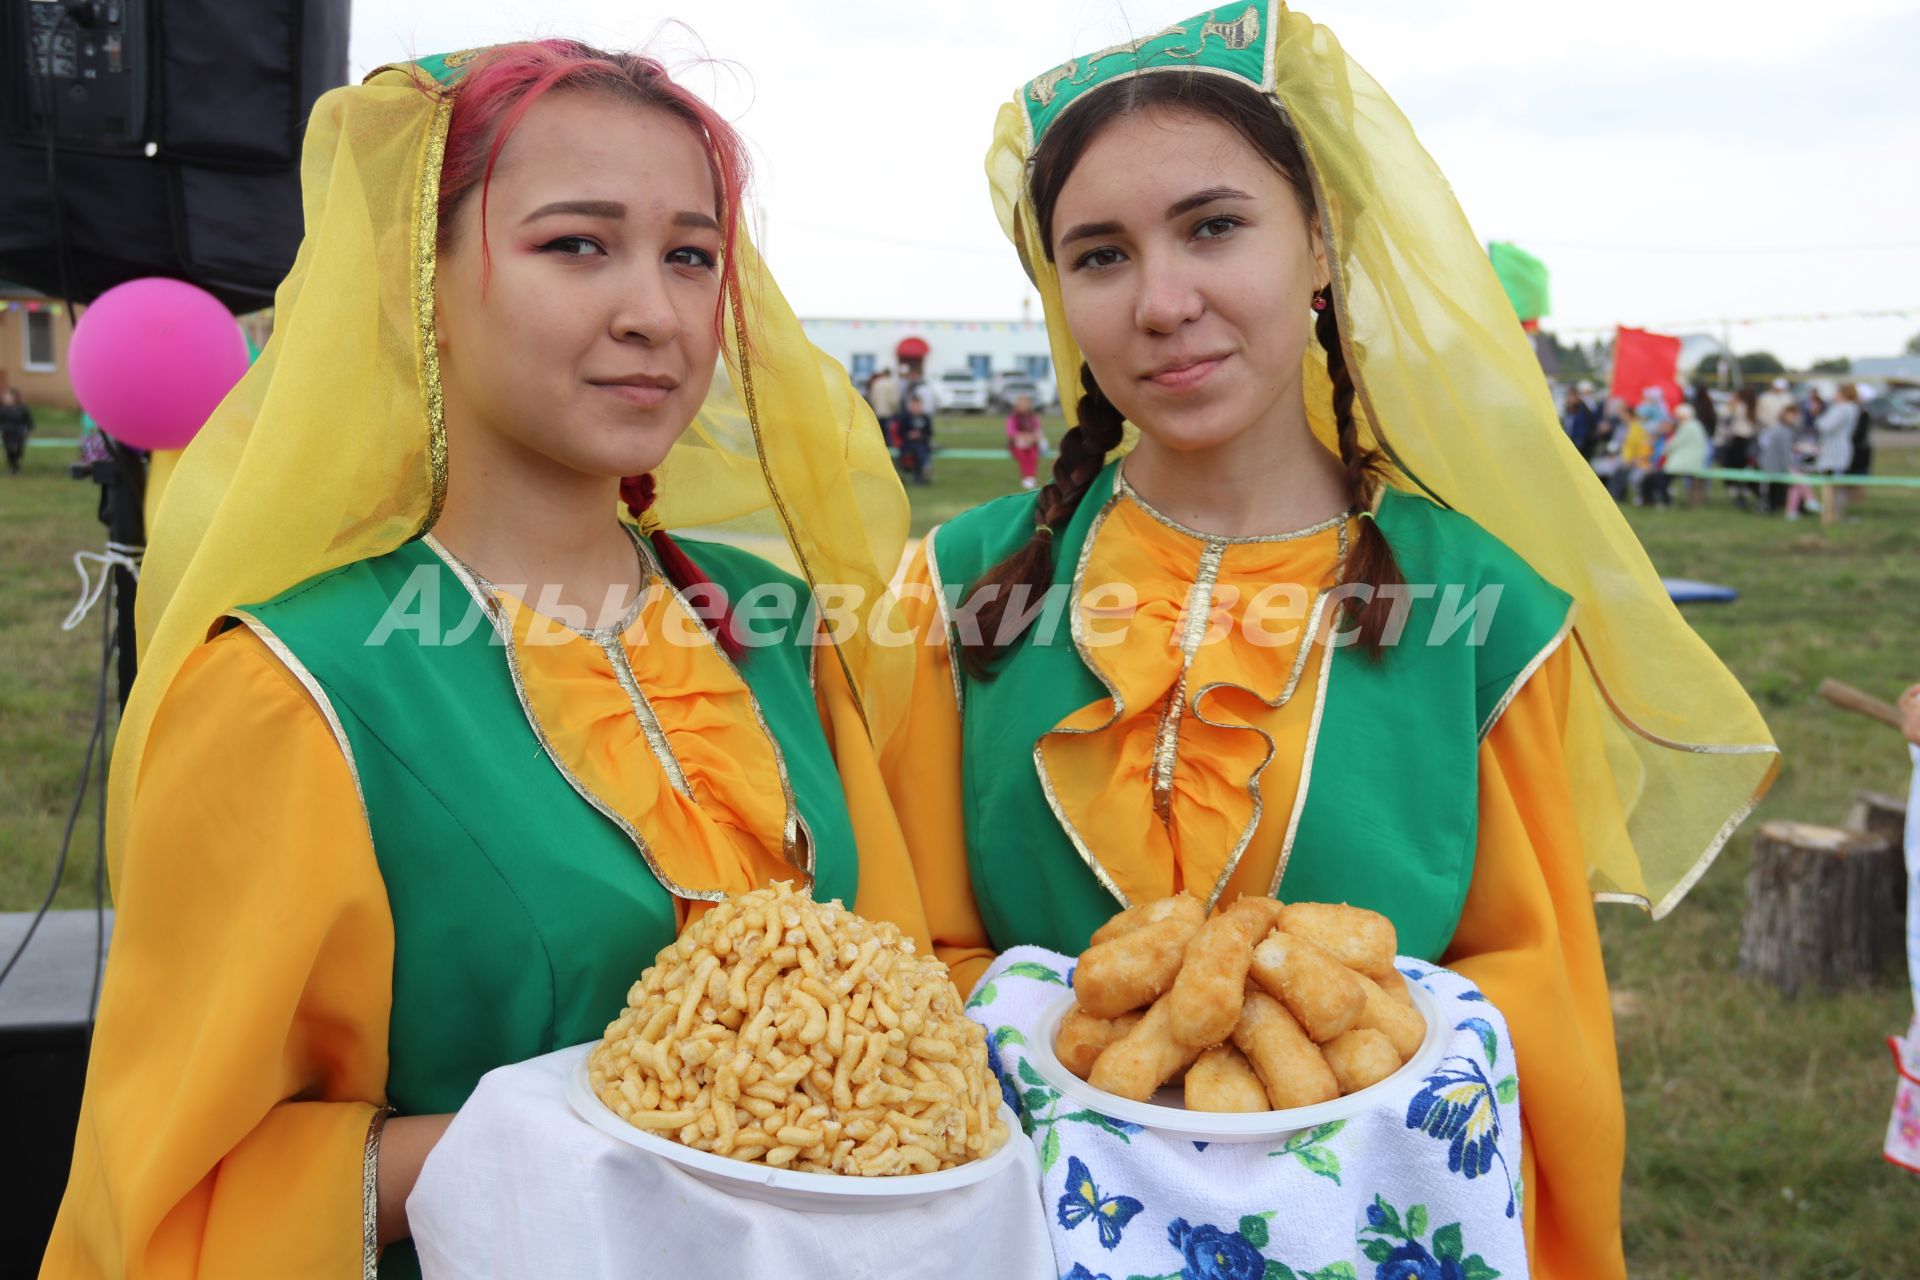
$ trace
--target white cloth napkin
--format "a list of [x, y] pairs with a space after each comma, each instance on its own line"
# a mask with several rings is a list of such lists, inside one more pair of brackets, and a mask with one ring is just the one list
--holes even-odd
[[1040, 1039], [1042, 1018], [1070, 989], [1072, 958], [1022, 946], [1000, 956], [977, 988], [968, 1012], [988, 1028], [992, 1062], [1040, 1157], [1042, 1188], [1057, 1268], [1064, 1280], [1487, 1280], [1528, 1275], [1521, 1208], [1519, 1103], [1512, 1048], [1503, 1017], [1468, 980], [1447, 970], [1402, 958], [1400, 968], [1434, 994], [1453, 1034], [1438, 1069], [1363, 1113], [1267, 1143], [1198, 1143], [1155, 1133], [1084, 1108], [1049, 1085], [1026, 1056]]
[[856, 1213], [800, 1211], [738, 1196], [695, 1177], [668, 1161], [603, 1133], [576, 1116], [563, 1096], [564, 1076], [575, 1051], [568, 1050], [487, 1073], [431, 1154], [406, 1205], [424, 1277], [472, 1280], [483, 1277], [643, 1278], [834, 1277], [906, 1280], [970, 1274], [1008, 1278], [1053, 1277], [1052, 1255], [1035, 1188], [1039, 1177], [1032, 1150], [1014, 1133], [1017, 1157], [992, 1178], [911, 1208]]

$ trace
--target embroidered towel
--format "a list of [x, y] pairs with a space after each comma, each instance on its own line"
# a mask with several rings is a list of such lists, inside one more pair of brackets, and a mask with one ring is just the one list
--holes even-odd
[[1439, 1066], [1359, 1115], [1266, 1142], [1205, 1144], [1167, 1136], [1101, 1115], [1052, 1088], [1029, 1059], [1046, 1013], [1070, 990], [1072, 958], [1021, 946], [999, 956], [974, 993], [968, 1012], [989, 1029], [990, 1061], [1038, 1156], [1042, 1195], [1058, 1271], [1067, 1280], [1371, 1280], [1377, 1276], [1491, 1280], [1527, 1276], [1521, 1204], [1519, 1101], [1512, 1049], [1504, 1019], [1470, 981], [1445, 969], [1402, 958], [1400, 969], [1435, 996], [1451, 1035]]

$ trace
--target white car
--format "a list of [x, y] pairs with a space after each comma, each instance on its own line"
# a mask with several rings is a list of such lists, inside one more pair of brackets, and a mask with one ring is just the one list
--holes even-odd
[[1001, 380], [993, 397], [991, 407], [997, 411], [1010, 411], [1016, 398], [1024, 395], [1030, 398], [1035, 409], [1044, 412], [1055, 405], [1055, 398], [1051, 381], [1037, 382], [1023, 375], [1014, 375]]
[[986, 382], [971, 371], [958, 370], [945, 373], [932, 383], [934, 398], [939, 409], [948, 412], [984, 412], [988, 407], [989, 396]]

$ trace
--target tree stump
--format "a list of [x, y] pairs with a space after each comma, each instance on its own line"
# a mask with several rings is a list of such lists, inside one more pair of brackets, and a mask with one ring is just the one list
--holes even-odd
[[1888, 835], [1898, 845], [1903, 842], [1907, 814], [1906, 797], [1861, 790], [1855, 792], [1843, 826], [1872, 833]]
[[[1879, 791], [1854, 791], [1852, 807], [1847, 810], [1847, 820], [1840, 824], [1861, 831], [1871, 831], [1892, 841], [1894, 853], [1901, 857], [1907, 845], [1907, 796], [1890, 796]], [[1907, 920], [1907, 877], [1898, 874], [1893, 881], [1893, 913]]]
[[1904, 907], [1905, 868], [1899, 842], [1884, 834], [1785, 821], [1764, 822], [1754, 838], [1738, 967], [1743, 975], [1769, 981], [1790, 997], [1806, 987], [1830, 990], [1873, 980], [1903, 951], [1904, 928], [1895, 901]]

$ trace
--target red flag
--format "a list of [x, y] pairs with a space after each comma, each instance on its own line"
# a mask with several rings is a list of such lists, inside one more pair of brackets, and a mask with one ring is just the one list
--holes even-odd
[[1676, 408], [1684, 397], [1677, 381], [1678, 362], [1682, 344], [1680, 338], [1620, 326], [1616, 333], [1613, 355], [1613, 373], [1610, 394], [1623, 400], [1631, 407], [1640, 401], [1647, 386], [1660, 388], [1670, 410]]

